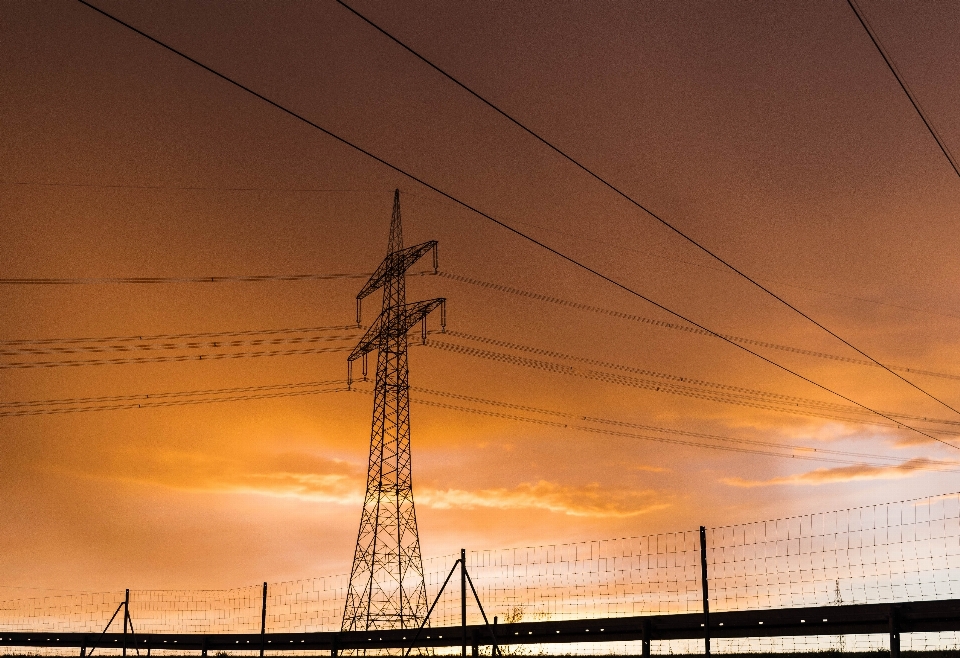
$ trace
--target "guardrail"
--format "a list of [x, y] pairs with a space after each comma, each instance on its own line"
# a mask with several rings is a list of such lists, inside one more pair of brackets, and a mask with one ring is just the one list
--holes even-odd
[[340, 632], [215, 634], [164, 634], [0, 632], [0, 647], [50, 648], [78, 648], [80, 656], [89, 656], [94, 650], [111, 649], [137, 650], [142, 657], [153, 650], [198, 651], [202, 655], [215, 651], [328, 651], [334, 658], [340, 650], [457, 647], [466, 642], [477, 656], [480, 648], [492, 645], [495, 637], [497, 645], [540, 644], [625, 641], [642, 641], [643, 655], [649, 655], [651, 640], [701, 639], [708, 635], [715, 638], [732, 638], [867, 634], [889, 633], [891, 653], [894, 658], [899, 655], [900, 633], [960, 631], [960, 599], [885, 604], [848, 605], [723, 612], [711, 612], [708, 630], [700, 613], [527, 622], [491, 626], [477, 625], [425, 628], [415, 640], [416, 629]]

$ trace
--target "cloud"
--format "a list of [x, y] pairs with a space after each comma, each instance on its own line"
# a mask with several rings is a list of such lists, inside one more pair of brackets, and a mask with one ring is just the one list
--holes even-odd
[[[437, 509], [489, 509], [512, 510], [536, 509], [573, 516], [601, 518], [622, 518], [635, 516], [667, 507], [669, 504], [655, 500], [657, 494], [647, 491], [602, 489], [598, 484], [575, 487], [544, 481], [534, 484], [522, 483], [512, 488], [483, 489], [479, 490], [445, 489], [421, 486], [415, 488], [414, 494], [417, 505]], [[358, 506], [362, 504], [364, 480], [359, 474], [282, 472], [235, 475], [224, 480], [210, 484], [211, 488], [221, 491], [279, 496], [291, 496], [329, 503]]]
[[879, 479], [891, 479], [909, 477], [923, 469], [932, 465], [942, 465], [943, 462], [938, 462], [925, 458], [914, 458], [896, 465], [886, 466], [877, 466], [861, 464], [832, 468], [823, 468], [803, 473], [772, 478], [767, 480], [747, 480], [739, 477], [723, 478], [722, 482], [731, 486], [748, 488], [777, 485], [817, 485], [858, 480]]
[[244, 460], [230, 463], [228, 467], [214, 473], [207, 471], [206, 477], [196, 483], [196, 488], [231, 493], [243, 493], [287, 497], [296, 497], [318, 502], [351, 505], [362, 505], [365, 480], [363, 470], [357, 465], [347, 462], [304, 453], [283, 453], [274, 455], [265, 455], [255, 460]]
[[[935, 445], [938, 440], [917, 433], [904, 430], [901, 434], [897, 435], [893, 441], [893, 447], [898, 448], [910, 448], [923, 445]], [[950, 444], [960, 445], [960, 441], [955, 437], [950, 437], [943, 440]]]
[[302, 498], [319, 502], [349, 505], [362, 504], [365, 472], [359, 465], [342, 460], [329, 458], [306, 451], [260, 452], [225, 452], [216, 455], [183, 451], [167, 451], [143, 457], [136, 469], [121, 468], [105, 463], [98, 473], [101, 477], [154, 484], [184, 491], [218, 493], [233, 493]]
[[599, 484], [574, 487], [541, 480], [535, 484], [523, 483], [511, 489], [501, 488], [470, 491], [455, 489], [421, 489], [415, 492], [418, 503], [437, 509], [474, 509], [487, 508], [507, 510], [537, 509], [574, 516], [602, 518], [620, 518], [631, 517], [668, 507], [669, 503], [658, 501], [656, 492], [625, 489], [602, 489]]
[[[167, 452], [144, 461], [135, 472], [127, 471], [118, 477], [116, 470], [107, 468], [101, 475], [107, 477], [147, 482], [185, 491], [292, 497], [318, 502], [355, 506], [363, 504], [366, 471], [360, 465], [307, 452], [249, 453], [223, 454], [215, 456], [188, 452]], [[601, 518], [628, 518], [671, 506], [659, 492], [626, 488], [606, 488], [597, 483], [580, 486], [571, 486], [548, 481], [521, 483], [514, 487], [471, 490], [419, 485], [414, 492], [417, 505], [438, 509], [485, 509], [514, 510], [537, 509], [571, 516]], [[667, 470], [654, 467], [640, 467], [644, 470], [658, 471]]]
[[[620, 518], [631, 517], [670, 506], [665, 503], [656, 501], [654, 492], [644, 491], [602, 489], [597, 483], [581, 487], [573, 487], [540, 480], [537, 484], [522, 483], [511, 489], [503, 488], [474, 490], [444, 489], [420, 486], [414, 490], [416, 504], [435, 509], [490, 509], [511, 510], [536, 509], [573, 516], [601, 518]], [[339, 473], [299, 473], [284, 471], [235, 477], [218, 488], [224, 491], [283, 496], [293, 496], [331, 503], [347, 505], [362, 505], [364, 479], [358, 475], [350, 475]]]
[[333, 473], [301, 473], [284, 471], [261, 474], [243, 474], [212, 483], [206, 488], [233, 493], [246, 493], [286, 497], [298, 497], [320, 502], [348, 505], [360, 505], [363, 500], [362, 479], [350, 475]]

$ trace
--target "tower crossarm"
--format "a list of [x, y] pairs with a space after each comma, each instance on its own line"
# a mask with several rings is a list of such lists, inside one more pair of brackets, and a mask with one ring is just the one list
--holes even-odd
[[[377, 348], [388, 339], [398, 337], [405, 334], [418, 322], [423, 321], [430, 312], [445, 305], [445, 298], [436, 298], [405, 304], [403, 313], [395, 320], [387, 319], [387, 311], [382, 312], [361, 339], [349, 356], [347, 360], [351, 362]], [[445, 328], [445, 314], [442, 308], [441, 313], [441, 326]]]
[[388, 278], [392, 276], [400, 276], [429, 251], [434, 250], [434, 270], [437, 271], [437, 241], [433, 240], [414, 246], [403, 249], [387, 255], [358, 294], [356, 300], [361, 300], [383, 286]]

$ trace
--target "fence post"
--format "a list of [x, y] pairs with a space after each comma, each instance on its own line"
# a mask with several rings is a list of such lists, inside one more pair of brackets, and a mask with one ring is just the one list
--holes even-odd
[[267, 595], [267, 582], [264, 581], [262, 591], [262, 600], [261, 623], [261, 629], [260, 658], [263, 658], [265, 647], [265, 625], [266, 617]]
[[461, 563], [461, 622], [462, 644], [462, 658], [466, 658], [467, 636], [466, 625], [466, 578], [465, 555], [465, 549], [461, 549], [460, 561]]
[[650, 624], [649, 620], [644, 620], [642, 627], [642, 654], [643, 658], [650, 658]]
[[123, 640], [122, 655], [125, 657], [127, 653], [127, 631], [129, 616], [129, 588], [127, 588], [125, 592], [124, 611]]
[[704, 624], [705, 656], [710, 656], [710, 640], [708, 578], [706, 552], [706, 532], [704, 526], [700, 526], [699, 530], [700, 536], [700, 550], [703, 600]]
[[497, 626], [498, 622], [498, 616], [494, 616], [493, 625], [493, 643], [491, 651], [491, 657], [494, 658], [498, 655]]
[[898, 605], [891, 606], [889, 621], [890, 625], [890, 654], [891, 658], [900, 658], [900, 618]]

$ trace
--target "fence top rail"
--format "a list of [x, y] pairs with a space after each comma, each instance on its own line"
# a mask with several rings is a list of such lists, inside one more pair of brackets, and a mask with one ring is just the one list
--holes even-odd
[[[463, 626], [427, 628], [414, 643], [414, 629], [401, 629], [337, 632], [285, 633], [230, 633], [212, 634], [160, 633], [125, 635], [121, 633], [0, 632], [0, 646], [112, 648], [117, 647], [171, 649], [258, 649], [262, 643], [272, 651], [297, 650], [369, 649], [456, 646], [462, 643]], [[767, 637], [878, 633], [889, 632], [894, 618], [899, 632], [960, 630], [960, 598], [935, 601], [915, 601], [897, 604], [871, 604], [722, 612], [711, 614], [710, 632], [713, 637]], [[470, 644], [488, 646], [495, 637], [498, 645], [649, 640], [696, 639], [703, 637], [702, 613], [681, 614], [506, 623], [494, 627], [482, 624], [465, 626], [466, 636]]]

